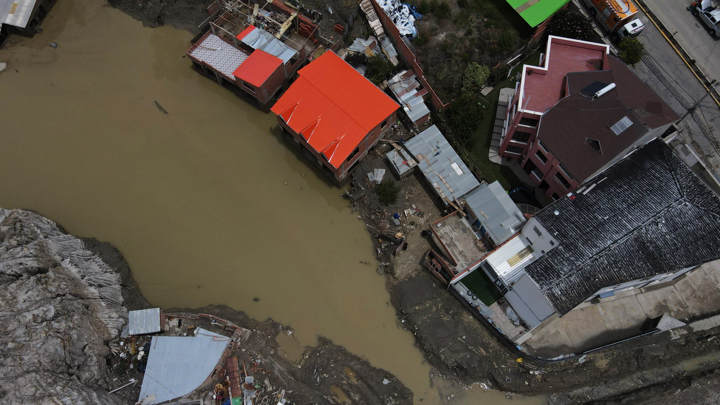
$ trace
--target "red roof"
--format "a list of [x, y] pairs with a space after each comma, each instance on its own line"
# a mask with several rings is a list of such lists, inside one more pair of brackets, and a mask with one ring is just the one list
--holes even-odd
[[236, 38], [239, 40], [241, 40], [256, 28], [255, 26], [251, 25], [247, 26], [242, 32], [237, 35]]
[[328, 51], [297, 72], [299, 77], [280, 98], [271, 110], [278, 115], [297, 133], [302, 135], [310, 146], [319, 153], [323, 154], [333, 167], [338, 168], [358, 146], [369, 132], [398, 109], [399, 105], [339, 57], [333, 51]]
[[261, 50], [255, 50], [250, 55], [233, 73], [234, 76], [239, 79], [249, 83], [256, 87], [261, 87], [266, 80], [282, 65], [282, 60], [268, 53]]
[[523, 78], [520, 85], [522, 97], [520, 108], [537, 112], [542, 114], [555, 105], [564, 95], [565, 76], [572, 72], [581, 72], [607, 70], [607, 57], [609, 49], [607, 45], [559, 37], [549, 36], [543, 67], [525, 65], [524, 69]]

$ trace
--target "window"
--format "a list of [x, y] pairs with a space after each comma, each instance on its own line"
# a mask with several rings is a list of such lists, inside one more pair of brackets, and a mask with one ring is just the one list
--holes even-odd
[[383, 128], [385, 128], [388, 122], [387, 120], [386, 120], [382, 122], [380, 127]]
[[255, 95], [256, 94], [254, 86], [253, 86], [248, 83], [244, 81], [241, 81], [242, 86], [245, 91], [253, 95]]
[[602, 154], [602, 148], [600, 143], [598, 140], [591, 138], [586, 138], [587, 143], [594, 151], [599, 153]]
[[570, 188], [570, 184], [561, 173], [557, 172], [556, 172], [555, 176], [556, 180], [562, 184], [566, 189], [569, 189]]
[[358, 148], [354, 148], [356, 149], [350, 154], [346, 160], [347, 161], [348, 161], [352, 160], [359, 151], [359, 146]]
[[523, 117], [518, 124], [532, 127], [537, 127], [539, 120], [537, 119], [525, 117]]
[[523, 131], [516, 130], [513, 135], [512, 140], [516, 142], [524, 143], [528, 142], [531, 136], [531, 134]]
[[510, 146], [507, 147], [506, 152], [512, 153], [520, 155], [523, 153], [524, 149], [520, 147], [510, 145]]
[[612, 131], [616, 136], [619, 135], [633, 125], [633, 121], [631, 119], [626, 116], [624, 116], [618, 121], [610, 127]]
[[538, 149], [536, 152], [536, 156], [543, 164], [547, 163], [547, 157]]

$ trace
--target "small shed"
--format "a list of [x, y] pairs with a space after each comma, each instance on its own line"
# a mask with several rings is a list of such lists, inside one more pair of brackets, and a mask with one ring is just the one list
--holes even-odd
[[496, 246], [502, 244], [520, 230], [525, 218], [520, 210], [499, 182], [495, 182], [488, 184], [483, 184], [465, 196], [466, 207], [474, 227], [479, 228], [481, 234]]
[[433, 125], [403, 144], [416, 160], [423, 175], [432, 186], [443, 201], [448, 204], [462, 197], [480, 185], [479, 182], [437, 127]]
[[128, 333], [130, 336], [156, 333], [161, 331], [160, 310], [159, 308], [152, 308], [148, 309], [129, 311]]

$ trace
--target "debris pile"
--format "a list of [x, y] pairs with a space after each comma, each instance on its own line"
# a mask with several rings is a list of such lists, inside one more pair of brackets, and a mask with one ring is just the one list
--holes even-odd
[[415, 22], [417, 13], [413, 13], [409, 5], [402, 3], [398, 0], [378, 0], [379, 5], [391, 19], [398, 29], [401, 35], [415, 37], [417, 34], [417, 30], [415, 26]]

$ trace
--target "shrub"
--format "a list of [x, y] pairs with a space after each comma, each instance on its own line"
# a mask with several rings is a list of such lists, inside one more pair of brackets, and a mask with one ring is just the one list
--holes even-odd
[[386, 180], [379, 184], [375, 187], [375, 191], [378, 196], [380, 202], [385, 205], [389, 205], [394, 203], [397, 199], [400, 190], [398, 186], [394, 181], [390, 180]]
[[391, 63], [387, 61], [384, 57], [380, 56], [374, 56], [367, 58], [367, 64], [366, 77], [376, 85], [380, 85], [384, 80], [388, 79], [393, 72], [393, 67]]
[[462, 81], [462, 96], [472, 98], [473, 95], [477, 95], [485, 84], [490, 75], [490, 71], [488, 67], [471, 61], [467, 66], [463, 74]]
[[642, 56], [644, 53], [644, 47], [638, 39], [634, 38], [625, 38], [618, 44], [619, 54], [620, 58], [626, 63], [630, 65], [633, 65], [640, 61]]
[[548, 25], [547, 34], [564, 37], [588, 41], [597, 42], [601, 40], [594, 30], [590, 21], [578, 11], [571, 7], [569, 7], [561, 10], [553, 16]]
[[451, 103], [444, 113], [447, 123], [451, 130], [450, 133], [455, 142], [460, 145], [468, 145], [476, 131], [482, 119], [483, 114], [483, 110], [480, 104], [480, 93], [461, 95]]

